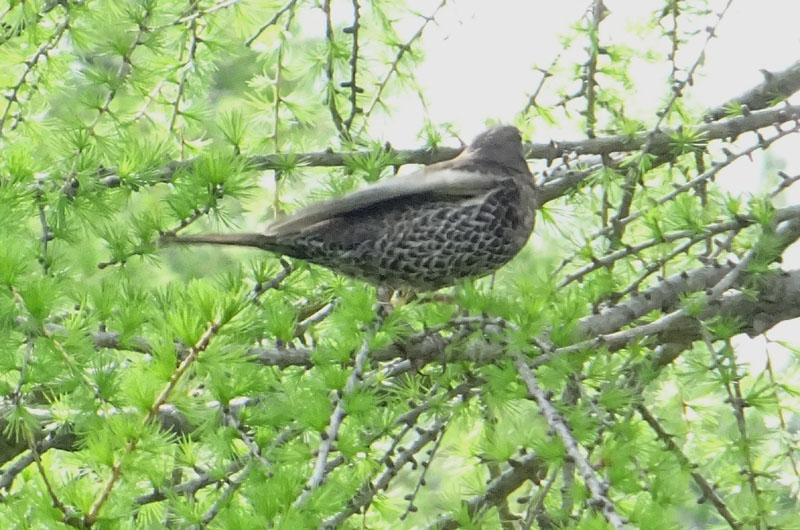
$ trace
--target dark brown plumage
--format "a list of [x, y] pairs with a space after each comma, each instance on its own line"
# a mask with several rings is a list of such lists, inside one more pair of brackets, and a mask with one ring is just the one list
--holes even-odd
[[495, 271], [515, 256], [525, 244], [533, 228], [538, 200], [533, 178], [525, 161], [519, 132], [514, 126], [498, 126], [481, 133], [457, 158], [428, 166], [417, 172], [384, 180], [347, 195], [309, 206], [270, 223], [262, 233], [165, 236], [164, 242], [188, 244], [200, 243], [249, 246], [310, 261], [341, 273], [379, 285], [426, 290], [450, 285], [462, 278], [479, 277]]

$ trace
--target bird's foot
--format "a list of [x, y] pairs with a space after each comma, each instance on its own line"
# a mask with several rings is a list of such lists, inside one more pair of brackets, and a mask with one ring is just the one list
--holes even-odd
[[385, 311], [388, 316], [396, 307], [400, 307], [416, 299], [418, 295], [413, 290], [407, 289], [394, 289], [391, 287], [384, 285], [380, 285], [377, 290], [377, 301], [380, 307]]

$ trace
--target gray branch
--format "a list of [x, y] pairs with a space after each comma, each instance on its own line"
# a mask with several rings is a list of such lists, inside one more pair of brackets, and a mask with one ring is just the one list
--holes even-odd
[[[552, 161], [570, 155], [607, 155], [615, 153], [635, 151], [641, 149], [650, 137], [648, 153], [658, 156], [666, 156], [671, 154], [674, 142], [672, 138], [678, 131], [665, 129], [653, 134], [643, 133], [632, 136], [619, 135], [579, 140], [552, 140], [546, 143], [525, 143], [526, 158]], [[744, 133], [800, 119], [800, 105], [771, 109], [731, 118], [724, 121], [701, 125], [697, 129], [698, 138], [703, 141], [727, 138], [733, 139]], [[343, 167], [347, 159], [370, 156], [371, 151], [337, 152], [330, 150], [320, 152], [258, 155], [250, 157], [247, 162], [247, 168], [257, 171], [286, 169], [287, 161], [294, 160], [298, 167]], [[451, 159], [457, 156], [463, 148], [442, 147], [435, 149], [397, 150], [389, 148], [390, 153], [404, 164], [422, 164], [426, 165]], [[177, 173], [189, 169], [196, 163], [195, 159], [184, 161], [173, 161], [156, 173], [154, 181], [171, 182]], [[103, 169], [99, 175], [103, 184], [109, 187], [118, 187], [121, 183], [115, 169]], [[575, 174], [570, 169], [564, 173]]]
[[608, 523], [615, 529], [627, 529], [631, 528], [617, 511], [613, 503], [608, 496], [609, 485], [598, 476], [595, 470], [583, 453], [579, 444], [572, 434], [565, 418], [558, 412], [545, 391], [540, 388], [534, 374], [523, 357], [518, 356], [514, 363], [527, 389], [529, 396], [536, 401], [540, 412], [545, 418], [550, 428], [556, 433], [563, 443], [567, 455], [576, 466], [586, 485], [591, 497], [589, 503], [601, 512]]
[[783, 71], [777, 72], [762, 71], [764, 79], [761, 83], [735, 98], [709, 111], [706, 115], [707, 121], [715, 121], [723, 118], [729, 114], [732, 109], [738, 111], [744, 107], [750, 111], [760, 110], [774, 105], [778, 102], [789, 97], [800, 89], [800, 61], [797, 61]]

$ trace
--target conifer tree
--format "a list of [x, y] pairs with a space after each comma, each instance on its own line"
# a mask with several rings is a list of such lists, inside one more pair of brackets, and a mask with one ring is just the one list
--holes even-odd
[[[737, 194], [725, 186], [736, 164], [798, 137], [800, 108], [789, 100], [800, 88], [800, 62], [770, 73], [740, 96], [703, 109], [693, 95], [694, 82], [705, 70], [708, 49], [737, 5], [729, 0], [651, 0], [652, 12], [629, 30], [645, 47], [623, 45], [603, 27], [624, 14], [593, 0], [582, 17], [565, 25], [561, 54], [537, 69], [539, 81], [523, 90], [516, 119], [542, 197], [534, 237], [519, 256], [495, 275], [386, 305], [375, 287], [308, 263], [254, 250], [160, 248], [161, 233], [253, 231], [280, 214], [416, 167], [453, 158], [460, 152], [458, 127], [428, 119], [425, 87], [415, 74], [430, 43], [424, 38], [459, 1], [415, 2], [421, 12], [389, 0], [8, 0], [0, 5], [0, 434], [0, 528], [711, 528], [798, 528], [798, 343], [775, 343], [767, 334], [775, 325], [800, 316], [800, 270], [783, 256], [800, 235], [800, 207], [790, 202], [798, 168], [750, 168], [750, 179], [764, 181], [756, 195]], [[409, 111], [424, 118], [417, 147], [395, 150], [379, 122], [404, 120]], [[640, 62], [659, 67], [658, 91], [643, 97], [631, 66]], [[750, 352], [735, 347], [739, 336], [767, 337], [767, 346]], [[581, 131], [568, 139], [541, 136], [552, 126]]]

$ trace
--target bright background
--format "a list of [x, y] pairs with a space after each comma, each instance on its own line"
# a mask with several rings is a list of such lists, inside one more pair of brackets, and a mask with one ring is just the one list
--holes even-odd
[[[537, 1], [511, 0], [461, 0], [449, 3], [436, 18], [438, 24], [425, 30], [424, 47], [428, 53], [417, 73], [419, 85], [424, 87], [429, 115], [435, 123], [452, 122], [466, 141], [485, 128], [486, 120], [513, 121], [542, 77], [533, 67], [547, 68], [563, 48], [559, 37], [592, 6], [587, 0]], [[762, 70], [781, 71], [800, 58], [800, 0], [764, 0], [757, 2], [733, 1], [706, 50], [705, 58], [693, 85], [683, 91], [694, 108], [712, 108], [745, 92], [763, 80]], [[777, 182], [776, 171], [782, 169], [792, 176], [800, 171], [800, 138], [794, 135], [777, 142], [766, 155], [758, 151], [751, 160], [741, 159], [722, 171], [716, 182], [732, 193], [745, 194], [764, 192], [766, 184]], [[609, 14], [600, 27], [600, 44], [616, 43], [643, 48], [654, 47], [654, 43], [642, 42], [637, 30], [664, 1], [640, 0], [605, 0]], [[763, 369], [764, 349], [768, 347], [774, 362], [782, 363], [790, 354], [781, 341], [800, 347], [798, 320], [782, 322], [767, 333], [753, 339], [740, 335], [735, 342], [741, 358], [758, 371]], [[667, 61], [651, 63], [639, 62], [629, 73], [639, 90], [637, 98], [626, 103], [637, 111], [654, 113], [663, 105], [664, 81], [670, 72]], [[419, 146], [417, 135], [424, 121], [417, 96], [407, 95], [403, 104], [409, 108], [382, 123], [384, 137], [397, 147]], [[535, 134], [531, 142], [585, 138], [581, 130], [554, 127]], [[696, 59], [705, 36], [696, 37], [697, 46], [684, 46], [682, 66], [688, 68]], [[785, 253], [783, 265], [786, 269], [800, 268], [800, 245], [796, 244]], [[800, 189], [797, 185], [783, 193], [776, 205], [800, 202]], [[438, 2], [423, 0], [415, 5], [421, 13], [429, 13]], [[561, 58], [564, 65], [585, 60], [585, 55]], [[723, 10], [726, 1], [713, 2], [714, 14]], [[800, 103], [796, 94], [789, 103]], [[533, 245], [540, 243], [534, 235]]]

